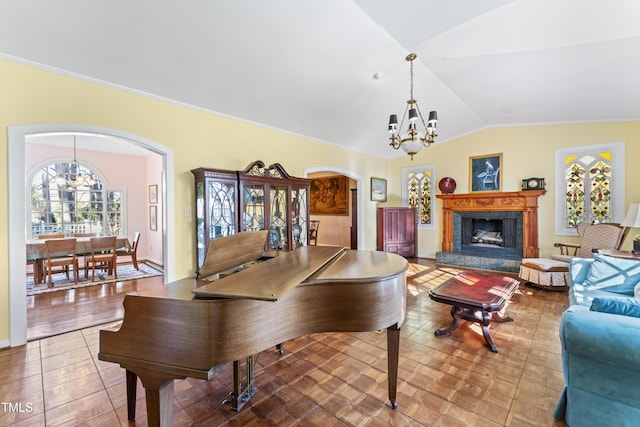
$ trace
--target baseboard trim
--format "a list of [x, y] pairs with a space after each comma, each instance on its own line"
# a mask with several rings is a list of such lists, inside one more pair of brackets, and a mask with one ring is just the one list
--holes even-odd
[[163, 262], [161, 261], [150, 258], [146, 258], [140, 261], [145, 262], [151, 265], [160, 269], [163, 269], [164, 267]]

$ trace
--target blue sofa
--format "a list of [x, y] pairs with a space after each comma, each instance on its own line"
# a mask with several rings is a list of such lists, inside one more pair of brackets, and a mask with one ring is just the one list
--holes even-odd
[[640, 279], [640, 261], [596, 254], [594, 259], [575, 259], [571, 261], [569, 269], [570, 274], [569, 307], [562, 315], [560, 326], [560, 338], [562, 346], [562, 358], [565, 386], [553, 414], [556, 419], [564, 418], [570, 427], [590, 426], [640, 426], [640, 298], [640, 285], [636, 286]]

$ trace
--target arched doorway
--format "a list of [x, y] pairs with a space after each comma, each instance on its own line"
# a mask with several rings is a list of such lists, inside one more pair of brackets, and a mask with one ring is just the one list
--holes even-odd
[[[363, 180], [361, 176], [354, 172], [346, 169], [332, 166], [321, 166], [317, 167], [309, 168], [304, 169], [304, 177], [308, 177], [310, 174], [320, 172], [331, 172], [346, 176], [356, 181], [357, 193], [357, 205], [360, 207], [364, 206], [363, 187]], [[357, 212], [357, 229], [362, 231], [364, 222], [363, 209], [359, 208]], [[358, 231], [357, 242], [358, 249], [364, 247], [364, 239], [362, 233]]]
[[173, 150], [133, 134], [96, 126], [44, 124], [46, 125], [26, 125], [9, 127], [8, 138], [8, 157], [9, 161], [8, 174], [9, 204], [9, 311], [10, 324], [9, 337], [11, 347], [25, 344], [27, 336], [26, 291], [23, 280], [26, 275], [25, 232], [27, 224], [27, 215], [25, 211], [26, 190], [25, 175], [25, 141], [27, 136], [46, 133], [85, 133], [116, 137], [156, 153], [162, 157], [162, 188], [165, 192], [162, 217], [164, 277], [165, 283], [175, 280], [174, 261], [174, 210], [166, 208], [174, 205], [174, 193]]

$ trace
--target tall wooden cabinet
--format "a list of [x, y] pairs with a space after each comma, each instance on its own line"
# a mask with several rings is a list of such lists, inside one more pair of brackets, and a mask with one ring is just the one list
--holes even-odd
[[258, 230], [269, 230], [267, 250], [289, 250], [308, 244], [308, 228], [309, 216], [308, 209], [310, 180], [290, 176], [281, 165], [277, 163], [266, 167], [262, 161], [255, 161], [247, 166], [244, 170], [236, 171], [206, 168], [198, 168], [191, 171], [195, 179], [197, 268], [199, 269], [204, 261], [209, 240], [243, 231]]
[[395, 253], [407, 257], [415, 257], [417, 248], [416, 239], [416, 225], [417, 217], [415, 208], [393, 207], [377, 209], [377, 250], [382, 251]]

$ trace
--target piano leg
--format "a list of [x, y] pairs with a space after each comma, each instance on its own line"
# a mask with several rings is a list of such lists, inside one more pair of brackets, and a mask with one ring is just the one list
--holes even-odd
[[137, 375], [129, 370], [126, 370], [126, 380], [127, 398], [128, 420], [131, 421], [135, 421], [136, 404], [137, 392]]
[[127, 395], [128, 413], [129, 421], [135, 420], [136, 390], [136, 378], [139, 377], [145, 389], [147, 413], [148, 427], [172, 427], [172, 409], [174, 393], [174, 389], [173, 385], [175, 377], [168, 377], [164, 374], [144, 369], [139, 369], [135, 368], [135, 372], [125, 368], [127, 373]]
[[172, 418], [172, 409], [174, 390], [173, 384], [174, 380], [170, 379], [158, 383], [151, 388], [149, 387], [145, 387], [147, 411], [148, 425], [151, 426], [168, 427], [173, 425]]
[[246, 372], [246, 385], [244, 388], [242, 383], [243, 381], [241, 370], [241, 362], [237, 360], [233, 362], [234, 382], [234, 391], [230, 394], [231, 398], [222, 402], [225, 404], [231, 404], [231, 409], [235, 411], [240, 411], [246, 402], [247, 403], [255, 393], [256, 389], [255, 384], [254, 371], [255, 359], [253, 355], [247, 357], [245, 362]]
[[390, 402], [393, 409], [397, 409], [398, 405], [396, 400], [397, 384], [398, 375], [399, 355], [400, 329], [397, 324], [387, 328], [388, 369], [388, 389]]

